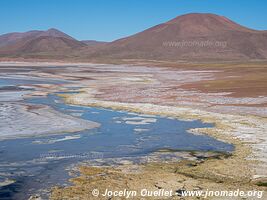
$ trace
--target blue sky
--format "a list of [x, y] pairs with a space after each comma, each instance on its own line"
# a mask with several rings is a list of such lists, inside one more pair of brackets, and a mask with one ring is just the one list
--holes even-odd
[[45, 30], [54, 27], [80, 40], [88, 39], [106, 41], [110, 41], [136, 33], [153, 26], [171, 19], [179, 15], [193, 12], [212, 13], [225, 16], [240, 24], [254, 29], [267, 30], [267, 0], [0, 0], [0, 34], [11, 32], [22, 32], [30, 30]]

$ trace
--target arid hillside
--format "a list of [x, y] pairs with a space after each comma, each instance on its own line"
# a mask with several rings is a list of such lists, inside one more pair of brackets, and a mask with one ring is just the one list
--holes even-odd
[[108, 44], [101, 50], [95, 53], [94, 56], [117, 58], [123, 58], [173, 60], [204, 60], [209, 59], [215, 60], [258, 59], [267, 59], [267, 31], [259, 31], [246, 28], [222, 16], [211, 14], [188, 14], [180, 16], [165, 23], [156, 26], [126, 38], [123, 38]]
[[263, 60], [267, 59], [267, 31], [263, 31], [253, 30], [240, 25], [230, 20], [225, 17], [212, 14], [205, 14], [193, 13], [176, 17], [168, 22], [157, 25], [134, 35], [111, 42], [100, 42], [92, 40], [79, 41], [55, 29], [50, 29], [46, 31], [31, 31], [24, 33], [11, 33], [0, 36], [0, 56], [3, 58], [7, 57], [38, 58], [68, 59], [86, 61], [98, 60], [127, 59], [163, 60], [172, 61], [203, 61], [250, 60]]
[[87, 45], [58, 30], [54, 29], [50, 29], [46, 31], [31, 31], [23, 33], [11, 33], [0, 36], [0, 53], [3, 57], [7, 56], [7, 57], [11, 56], [14, 57], [18, 56], [27, 57], [38, 57], [38, 55], [46, 54], [51, 56], [55, 53], [59, 55], [70, 54], [71, 51], [87, 46]]

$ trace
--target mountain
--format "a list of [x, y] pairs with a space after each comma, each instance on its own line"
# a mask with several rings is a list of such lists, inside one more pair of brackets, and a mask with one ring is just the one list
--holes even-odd
[[44, 31], [38, 36], [49, 36], [53, 37], [64, 38], [72, 40], [76, 40], [74, 38], [54, 28], [51, 28], [46, 31]]
[[134, 59], [165, 60], [169, 61], [194, 60], [208, 61], [213, 60], [238, 60], [267, 59], [267, 31], [260, 31], [247, 28], [236, 23], [225, 17], [212, 14], [196, 13], [192, 13], [176, 17], [176, 18], [148, 29], [134, 35], [111, 42], [101, 42], [90, 40], [79, 41], [64, 33], [55, 29], [50, 29], [46, 31], [31, 31], [23, 33], [11, 33], [0, 36], [0, 57], [4, 57], [48, 58], [61, 59], [68, 58], [78, 60], [85, 60]]
[[208, 60], [212, 59], [216, 60], [255, 59], [267, 59], [267, 31], [259, 31], [250, 29], [242, 26], [222, 16], [211, 14], [193, 13], [179, 16], [165, 23], [160, 24], [144, 31], [125, 38], [120, 39], [105, 45], [105, 47], [95, 52], [91, 56], [93, 57], [126, 58], [172, 60]]
[[26, 54], [36, 54], [45, 53], [52, 54], [55, 52], [62, 54], [67, 53], [64, 51], [70, 51], [79, 49], [87, 45], [58, 30], [53, 28], [46, 31], [31, 31], [23, 33], [11, 33], [0, 36], [0, 54], [5, 55], [18, 55], [22, 56]]

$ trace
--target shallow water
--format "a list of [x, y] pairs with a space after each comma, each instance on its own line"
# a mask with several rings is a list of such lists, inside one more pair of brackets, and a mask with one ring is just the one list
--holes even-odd
[[128, 157], [132, 161], [137, 162], [140, 157], [148, 155], [161, 149], [166, 149], [194, 151], [232, 151], [234, 146], [222, 142], [208, 136], [194, 135], [186, 131], [192, 128], [212, 127], [212, 124], [205, 124], [200, 121], [184, 121], [158, 116], [150, 116], [99, 108], [80, 106], [67, 105], [58, 97], [52, 94], [44, 98], [34, 98], [26, 100], [25, 102], [35, 104], [46, 104], [61, 112], [88, 120], [94, 121], [102, 124], [99, 128], [72, 133], [64, 133], [60, 135], [56, 135], [44, 137], [8, 140], [0, 141], [0, 177], [3, 181], [6, 178], [16, 180], [16, 183], [0, 188], [0, 199], [26, 199], [31, 193], [35, 193], [42, 188], [48, 188], [56, 184], [62, 184], [66, 182], [69, 177], [65, 169], [71, 165], [81, 161], [99, 158], [103, 159]]
[[[218, 151], [232, 151], [232, 145], [221, 142], [211, 137], [207, 136], [194, 135], [186, 131], [191, 128], [212, 127], [212, 124], [205, 124], [200, 121], [182, 121], [164, 117], [156, 116], [138, 115], [138, 114], [99, 108], [68, 105], [64, 104], [60, 98], [53, 95], [49, 95], [48, 98], [38, 98], [29, 100], [30, 103], [44, 104], [48, 105], [61, 112], [100, 123], [100, 127], [94, 130], [76, 132], [82, 137], [75, 140], [67, 141], [72, 145], [63, 150], [66, 152], [73, 153], [81, 153], [87, 150], [101, 152], [104, 157], [110, 157], [145, 154], [164, 148], [177, 149], [175, 150]], [[56, 144], [50, 144], [50, 147], [61, 147], [60, 143]], [[66, 143], [63, 148], [65, 148]]]

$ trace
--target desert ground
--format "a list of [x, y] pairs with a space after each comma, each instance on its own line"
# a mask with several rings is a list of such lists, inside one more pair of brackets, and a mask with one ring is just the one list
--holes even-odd
[[[165, 189], [170, 190], [234, 190], [238, 189], [246, 191], [251, 190], [266, 191], [267, 175], [267, 135], [267, 107], [267, 62], [254, 62], [242, 63], [238, 62], [212, 63], [177, 63], [135, 60], [125, 62], [110, 64], [66, 63], [10, 62], [4, 62], [0, 63], [1, 76], [10, 77], [29, 77], [47, 80], [63, 80], [69, 82], [57, 85], [48, 83], [36, 86], [38, 90], [27, 91], [14, 97], [11, 90], [1, 94], [1, 98], [9, 100], [13, 98], [26, 98], [30, 96], [43, 96], [56, 91], [68, 91], [71, 87], [76, 92], [67, 94], [61, 94], [67, 104], [82, 105], [96, 107], [109, 108], [143, 114], [166, 116], [183, 120], [192, 120], [197, 119], [214, 124], [214, 128], [202, 128], [189, 130], [195, 134], [206, 134], [221, 140], [235, 145], [235, 150], [230, 154], [208, 154], [199, 158], [198, 153], [192, 154], [182, 161], [161, 162], [160, 160], [151, 160], [141, 164], [137, 164], [125, 161], [113, 166], [94, 166], [91, 162], [81, 164], [72, 170], [79, 170], [80, 174], [71, 179], [72, 186], [57, 186], [51, 189], [51, 200], [70, 199], [117, 199], [102, 197], [94, 198], [90, 192], [96, 188], [103, 192], [105, 188], [115, 189], [140, 190], [144, 187], [153, 190]], [[1, 107], [0, 112], [14, 112], [19, 109], [20, 116], [13, 120], [20, 124], [19, 120], [27, 118], [42, 117], [33, 110], [40, 112], [42, 116], [46, 116], [46, 120], [52, 117], [60, 118], [53, 120], [52, 128], [57, 126], [56, 130], [46, 130], [37, 134], [47, 134], [52, 131], [59, 132], [68, 129], [84, 129], [99, 126], [93, 122], [90, 123], [70, 117], [65, 117], [46, 107], [40, 108], [26, 108], [19, 104]], [[178, 194], [165, 199], [182, 199]], [[1, 132], [8, 134], [9, 130], [0, 128]], [[190, 197], [195, 200], [204, 197]], [[38, 200], [38, 195], [30, 197]], [[0, 120], [0, 123], [13, 123]], [[257, 197], [248, 197], [248, 199], [257, 199]], [[140, 196], [133, 199], [143, 199]], [[216, 197], [209, 197], [209, 199], [216, 199]], [[12, 120], [4, 117], [4, 120]], [[31, 135], [36, 133], [32, 130]], [[149, 197], [145, 199], [156, 199]], [[14, 133], [14, 138], [18, 135]]]

